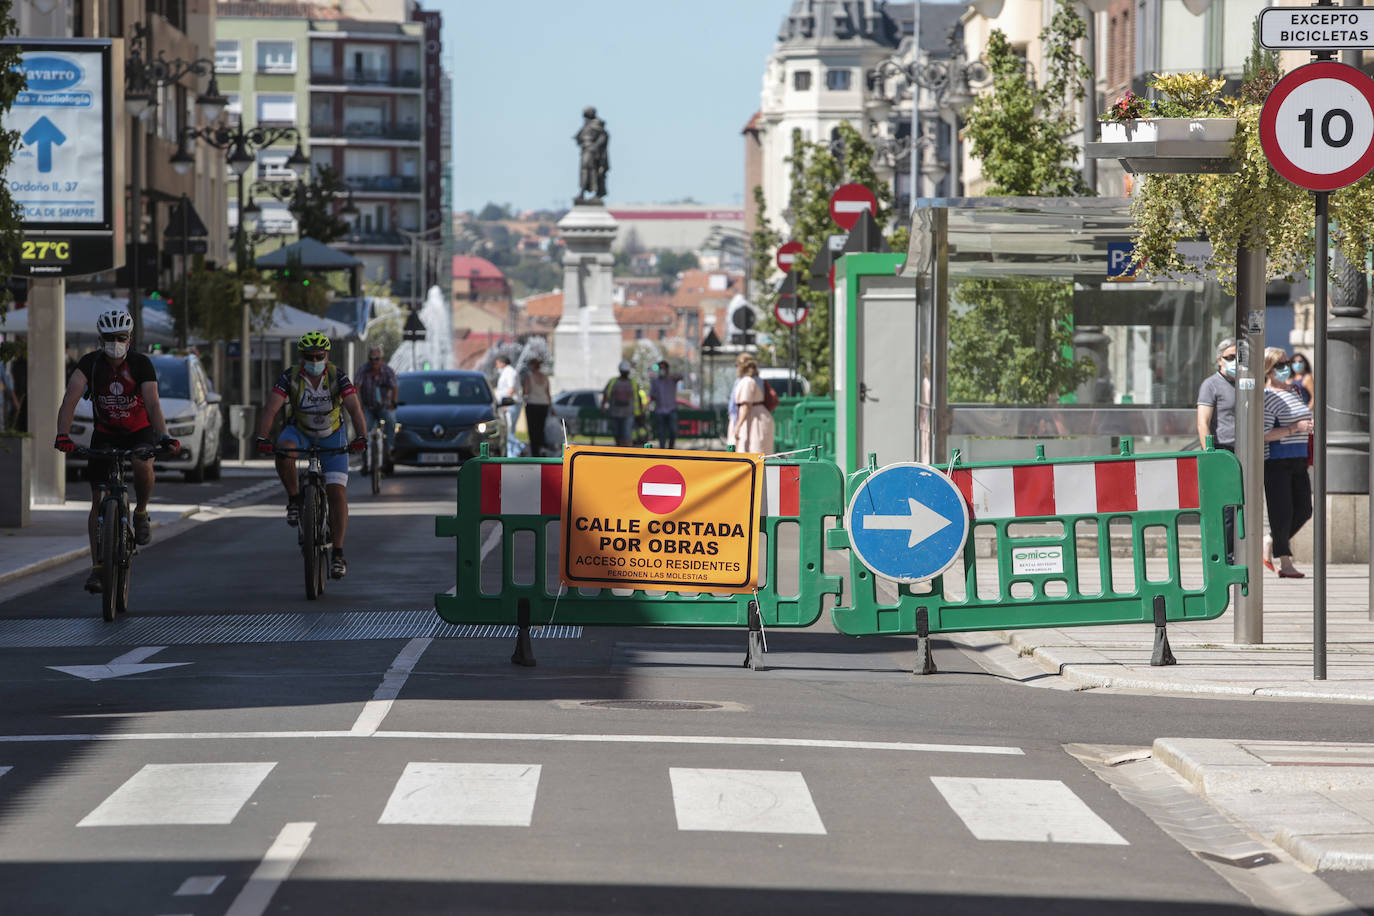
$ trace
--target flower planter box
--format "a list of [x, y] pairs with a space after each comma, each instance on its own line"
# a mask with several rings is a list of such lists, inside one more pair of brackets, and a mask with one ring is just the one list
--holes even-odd
[[1231, 141], [1234, 137], [1237, 123], [1235, 119], [1225, 118], [1152, 118], [1126, 121], [1101, 121], [1101, 142], [1108, 143], [1172, 141]]
[[30, 498], [31, 454], [32, 440], [27, 437], [0, 435], [0, 528], [27, 527], [30, 523]]

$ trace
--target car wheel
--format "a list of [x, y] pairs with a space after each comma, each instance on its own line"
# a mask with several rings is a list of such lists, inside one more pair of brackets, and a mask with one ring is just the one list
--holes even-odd
[[219, 451], [217, 450], [211, 463], [205, 467], [205, 478], [208, 480], [217, 480], [221, 479], [222, 473], [222, 457]]
[[204, 437], [202, 436], [195, 466], [189, 469], [184, 472], [184, 478], [187, 482], [194, 483], [199, 483], [204, 481], [206, 477], [205, 462]]

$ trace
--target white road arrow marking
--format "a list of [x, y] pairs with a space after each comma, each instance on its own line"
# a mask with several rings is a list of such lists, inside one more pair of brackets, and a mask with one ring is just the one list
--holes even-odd
[[908, 548], [913, 547], [954, 523], [913, 498], [908, 497], [910, 515], [869, 515], [863, 517], [863, 528], [867, 530], [904, 530], [909, 532]]
[[142, 664], [143, 660], [166, 648], [165, 646], [146, 646], [138, 648], [116, 658], [104, 665], [68, 666], [46, 666], [50, 669], [92, 681], [98, 681], [173, 667], [192, 664], [187, 662], [179, 663], [160, 663]]

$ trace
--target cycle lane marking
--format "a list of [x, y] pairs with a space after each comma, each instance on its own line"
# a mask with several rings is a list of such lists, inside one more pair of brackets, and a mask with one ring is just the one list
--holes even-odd
[[390, 711], [394, 702], [420, 658], [432, 642], [432, 638], [417, 638], [409, 641], [393, 661], [372, 699], [366, 702], [349, 733], [358, 736], [369, 736], [374, 734]]

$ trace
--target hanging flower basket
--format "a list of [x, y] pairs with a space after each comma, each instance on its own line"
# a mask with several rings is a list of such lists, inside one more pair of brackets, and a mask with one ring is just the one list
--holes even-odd
[[1189, 118], [1183, 117], [1167, 118], [1161, 117], [1101, 122], [1101, 142], [1108, 143], [1152, 142], [1184, 142], [1193, 141], [1202, 142], [1231, 141], [1235, 136], [1237, 121], [1232, 118]]

